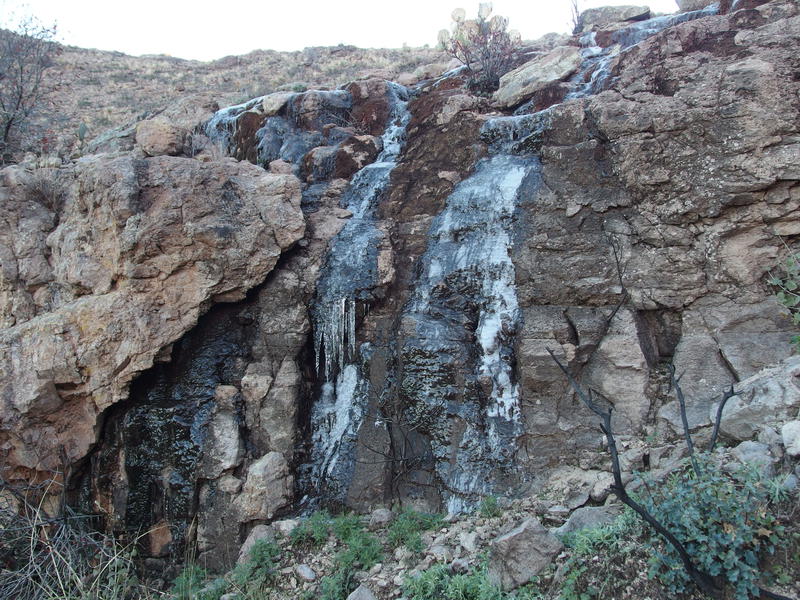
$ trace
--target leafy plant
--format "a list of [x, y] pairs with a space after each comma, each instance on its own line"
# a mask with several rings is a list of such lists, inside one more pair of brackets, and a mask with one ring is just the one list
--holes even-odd
[[[623, 563], [640, 549], [639, 539], [643, 531], [643, 525], [632, 510], [627, 509], [611, 523], [591, 528], [582, 529], [565, 535], [562, 540], [572, 553], [564, 567], [564, 578], [560, 598], [564, 600], [587, 600], [599, 596], [601, 591], [605, 597], [616, 594], [618, 585], [628, 586], [627, 578], [621, 577], [615, 564]], [[601, 563], [591, 570], [586, 566], [589, 558], [598, 557]]]
[[[800, 253], [792, 253], [781, 265], [783, 273], [779, 275], [770, 272], [769, 283], [778, 289], [775, 295], [778, 302], [787, 309], [791, 317], [792, 321], [795, 325], [800, 325]], [[796, 335], [792, 337], [792, 342], [799, 351], [800, 349], [800, 335]]]
[[333, 574], [323, 577], [320, 582], [320, 590], [321, 600], [343, 600], [356, 588], [356, 583], [352, 576], [357, 569], [367, 570], [379, 562], [382, 557], [382, 548], [378, 539], [366, 531], [357, 515], [350, 514], [339, 516], [330, 521], [330, 528], [343, 547], [334, 558], [336, 569]]
[[423, 546], [421, 532], [435, 528], [441, 525], [443, 517], [437, 514], [431, 514], [418, 512], [411, 510], [403, 510], [390, 525], [388, 531], [388, 541], [393, 548], [404, 545], [413, 552], [422, 552]]
[[[746, 600], [760, 595], [758, 581], [760, 577], [759, 560], [764, 553], [773, 553], [783, 531], [777, 520], [768, 510], [769, 488], [753, 471], [743, 471], [736, 479], [730, 476], [704, 454], [695, 457], [702, 467], [699, 471], [691, 470], [673, 476], [665, 485], [655, 489], [643, 502], [651, 514], [658, 514], [661, 521], [682, 543], [696, 565], [711, 576], [723, 578], [733, 588], [735, 600]], [[650, 562], [650, 577], [656, 577], [672, 594], [687, 591], [691, 581], [673, 547], [664, 544], [655, 535], [650, 539], [654, 550]]]
[[481, 516], [485, 518], [492, 518], [501, 516], [502, 510], [499, 506], [497, 496], [487, 496], [481, 500], [478, 511]]
[[171, 592], [174, 596], [176, 600], [191, 600], [195, 598], [202, 587], [207, 576], [206, 570], [194, 564], [188, 564], [182, 570], [172, 583]]
[[327, 511], [322, 510], [314, 513], [309, 518], [304, 520], [294, 529], [290, 535], [293, 545], [297, 547], [314, 548], [322, 546], [327, 540], [329, 536], [331, 528], [331, 518]]
[[472, 569], [466, 573], [458, 574], [452, 572], [447, 565], [438, 564], [428, 569], [416, 577], [407, 578], [403, 585], [404, 596], [411, 600], [536, 600], [542, 596], [535, 583], [527, 585], [514, 592], [503, 592], [501, 588], [490, 581], [485, 565], [481, 567]]
[[245, 563], [238, 565], [231, 574], [232, 583], [239, 589], [249, 592], [271, 586], [276, 578], [279, 559], [282, 551], [275, 543], [268, 540], [263, 539], [255, 542], [249, 553], [249, 558]]
[[452, 32], [444, 29], [439, 32], [439, 46], [464, 64], [472, 75], [470, 86], [475, 89], [486, 92], [495, 91], [499, 86], [499, 78], [511, 68], [514, 58], [514, 51], [520, 40], [519, 33], [508, 30], [508, 19], [499, 15], [489, 18], [492, 10], [491, 3], [480, 3], [477, 19], [467, 20], [463, 9], [456, 9], [452, 14], [453, 23]]

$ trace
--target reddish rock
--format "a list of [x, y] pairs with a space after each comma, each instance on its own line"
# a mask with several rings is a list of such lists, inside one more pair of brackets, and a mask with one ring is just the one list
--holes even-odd
[[386, 81], [379, 79], [370, 79], [351, 83], [345, 89], [352, 95], [353, 103], [351, 114], [351, 120], [354, 126], [364, 133], [377, 136], [382, 134], [389, 114], [389, 101], [387, 95], [387, 86]]

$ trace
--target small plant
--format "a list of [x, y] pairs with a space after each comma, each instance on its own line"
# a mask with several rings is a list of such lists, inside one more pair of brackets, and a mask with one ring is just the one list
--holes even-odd
[[275, 543], [268, 540], [263, 539], [255, 542], [249, 553], [249, 558], [245, 563], [238, 565], [233, 571], [230, 578], [234, 587], [248, 595], [253, 595], [259, 590], [270, 587], [274, 583], [276, 576], [281, 553], [280, 549]]
[[483, 498], [479, 506], [478, 511], [481, 516], [485, 518], [493, 518], [501, 516], [502, 510], [499, 506], [497, 496], [488, 496]]
[[176, 600], [191, 600], [197, 597], [198, 593], [203, 586], [208, 574], [205, 569], [193, 564], [190, 564], [185, 566], [173, 582], [171, 588], [171, 592]]
[[[800, 326], [800, 253], [792, 253], [782, 264], [782, 275], [777, 275], [770, 273], [769, 283], [778, 289], [775, 295], [778, 302], [787, 309], [794, 324]], [[796, 335], [790, 338], [796, 349], [800, 350], [800, 335]]]
[[379, 540], [365, 530], [358, 515], [341, 515], [332, 520], [331, 525], [334, 534], [344, 547], [335, 557], [336, 569], [333, 574], [323, 577], [320, 582], [320, 590], [321, 600], [344, 600], [355, 588], [357, 583], [352, 577], [356, 570], [368, 570], [382, 559], [382, 549]]
[[443, 517], [437, 514], [430, 514], [418, 512], [411, 510], [403, 510], [390, 525], [388, 531], [388, 541], [393, 548], [403, 545], [413, 552], [422, 552], [423, 546], [421, 532], [435, 528], [441, 525]]
[[499, 88], [499, 78], [513, 66], [515, 48], [519, 45], [520, 39], [518, 32], [508, 31], [508, 19], [499, 15], [489, 18], [492, 11], [491, 3], [480, 3], [477, 19], [467, 20], [464, 9], [456, 9], [452, 14], [453, 23], [452, 32], [444, 29], [439, 32], [439, 43], [440, 47], [464, 64], [471, 74], [470, 87], [479, 91], [491, 92]]
[[294, 529], [290, 535], [293, 545], [297, 547], [308, 548], [317, 548], [323, 545], [327, 540], [329, 536], [331, 527], [331, 518], [327, 511], [322, 510], [314, 513], [307, 519], [303, 521]]
[[453, 573], [448, 566], [439, 564], [434, 566], [415, 577], [407, 578], [403, 585], [404, 596], [411, 600], [536, 600], [542, 597], [535, 583], [529, 584], [519, 589], [515, 592], [503, 592], [501, 588], [490, 581], [485, 566], [473, 569], [466, 573], [460, 574]]

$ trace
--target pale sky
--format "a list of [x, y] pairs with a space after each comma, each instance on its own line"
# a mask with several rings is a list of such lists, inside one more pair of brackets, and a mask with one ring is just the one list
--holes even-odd
[[[0, 0], [0, 26], [8, 24], [10, 14], [33, 14], [46, 24], [58, 23], [58, 41], [74, 46], [119, 51], [130, 55], [165, 54], [188, 59], [211, 60], [228, 55], [241, 55], [257, 49], [291, 51], [310, 46], [330, 46], [344, 43], [366, 48], [436, 45], [438, 30], [450, 27], [450, 14], [455, 7], [464, 7], [469, 18], [476, 17], [478, 2], [459, 0], [257, 0], [250, 3], [192, 0]], [[518, 30], [524, 39], [534, 39], [549, 32], [568, 32], [570, 17], [570, 0], [494, 0], [494, 13], [509, 17], [509, 28]], [[677, 11], [676, 0], [652, 0], [638, 3], [630, 0], [580, 0], [581, 9], [603, 5], [648, 4], [654, 12], [671, 13]]]

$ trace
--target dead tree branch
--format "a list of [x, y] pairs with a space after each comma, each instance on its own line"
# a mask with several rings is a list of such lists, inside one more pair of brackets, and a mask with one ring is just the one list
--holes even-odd
[[[631, 498], [628, 494], [623, 483], [618, 451], [612, 429], [611, 422], [613, 407], [606, 409], [601, 408], [593, 399], [592, 392], [586, 393], [581, 387], [569, 371], [548, 347], [547, 352], [565, 375], [572, 389], [583, 403], [601, 419], [600, 428], [605, 435], [612, 463], [612, 470], [614, 482], [610, 489], [622, 502], [633, 510], [674, 548], [678, 554], [685, 570], [695, 584], [705, 593], [716, 600], [722, 600], [724, 596], [724, 591], [717, 583], [714, 577], [696, 567], [685, 547], [673, 534], [641, 505]], [[759, 588], [760, 597], [775, 600], [793, 600], [787, 597]], [[682, 403], [682, 412], [685, 420], [685, 405]]]

